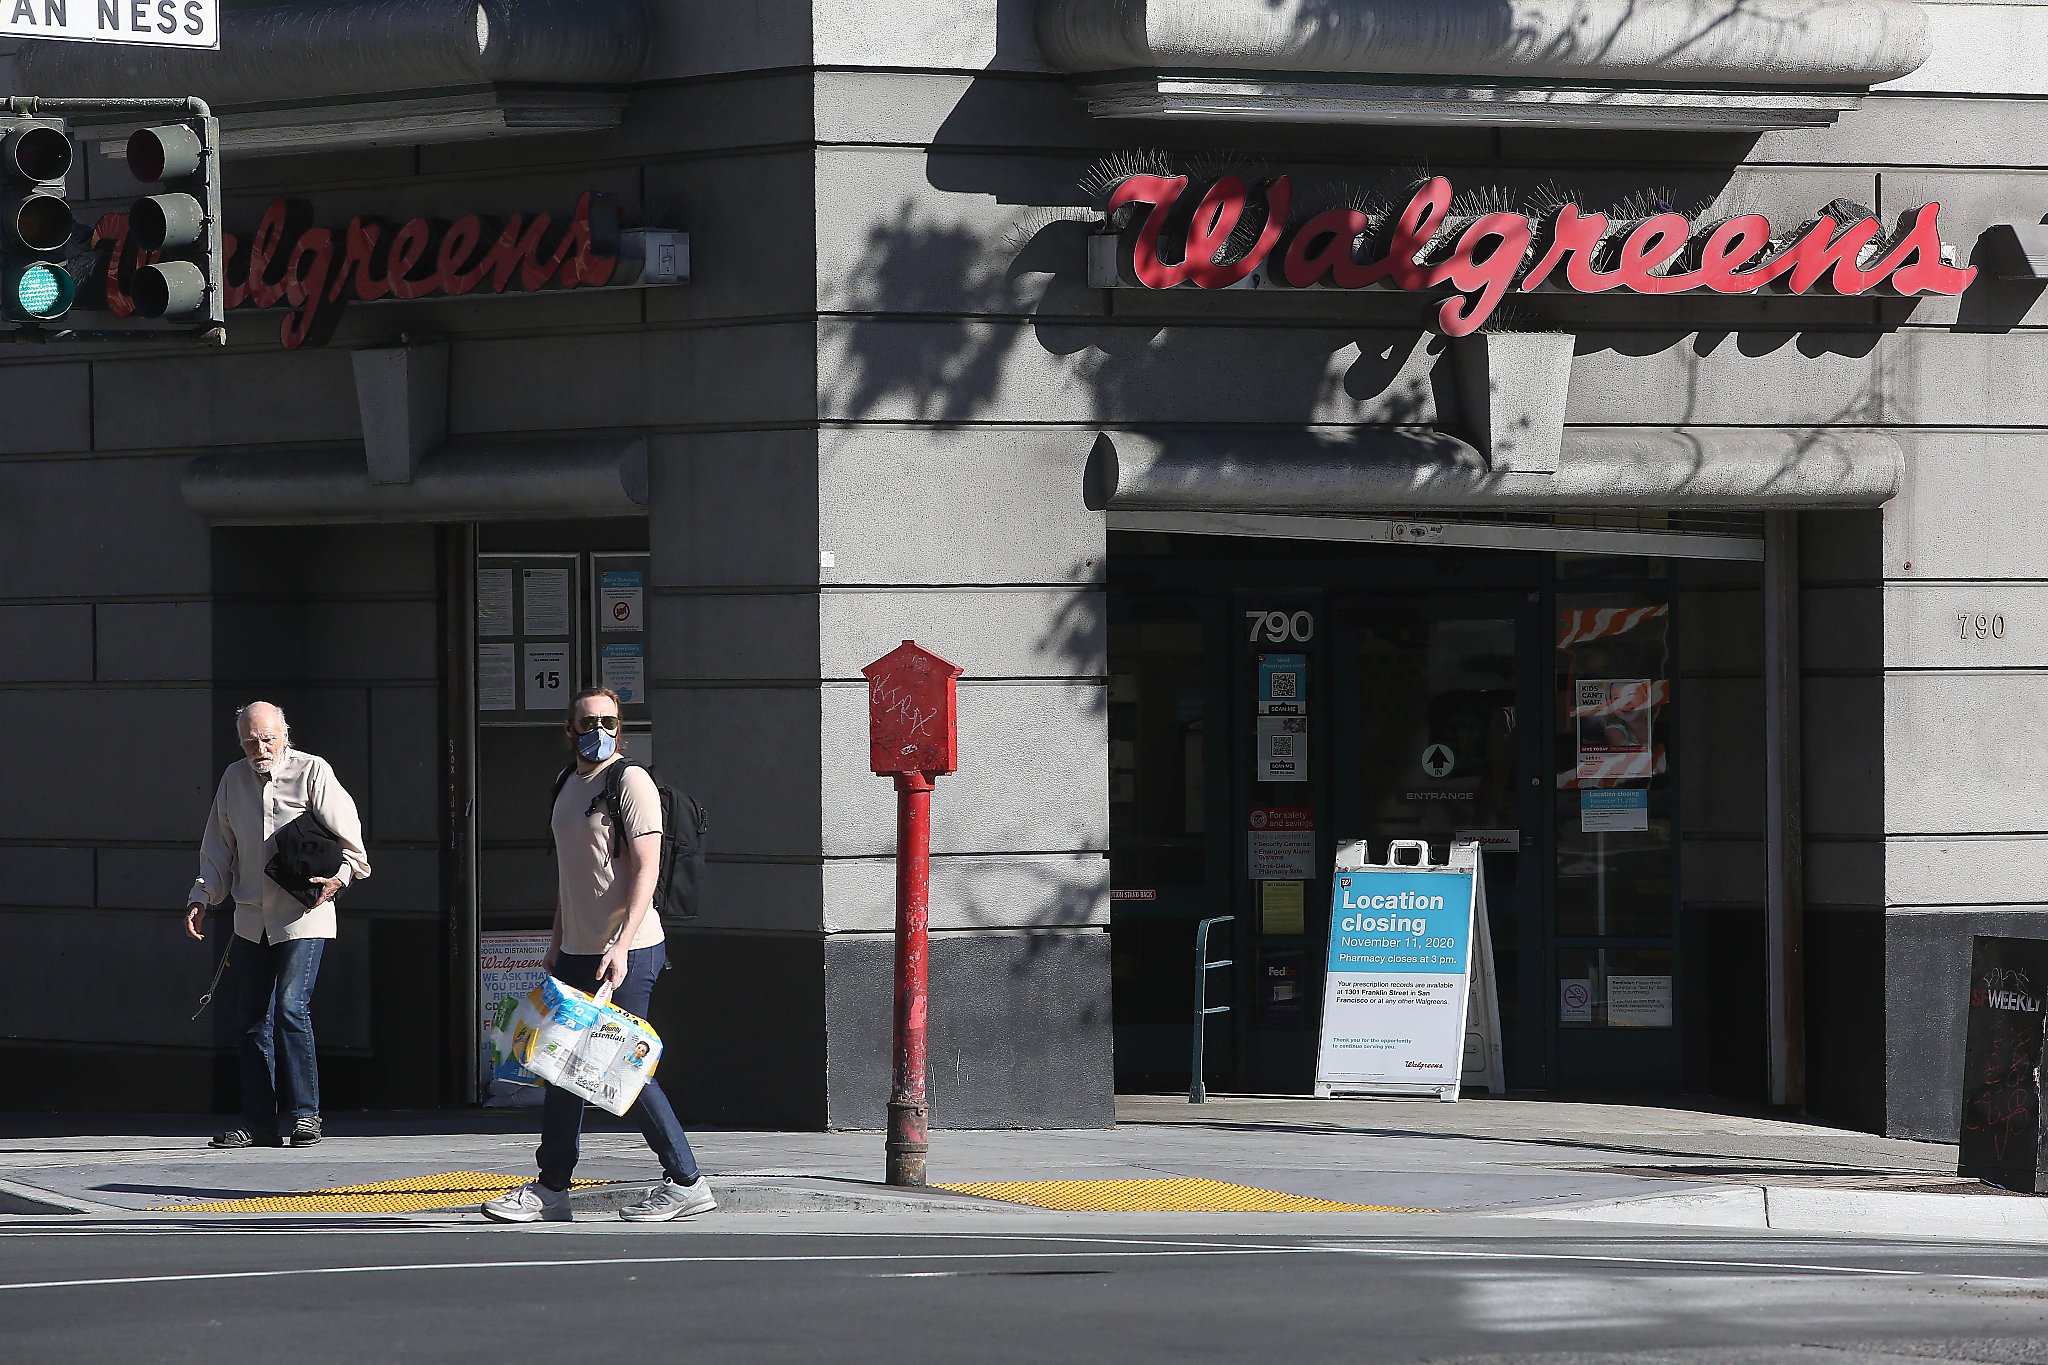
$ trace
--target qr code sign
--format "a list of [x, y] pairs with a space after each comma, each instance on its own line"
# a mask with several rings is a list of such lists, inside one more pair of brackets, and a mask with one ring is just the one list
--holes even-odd
[[1271, 743], [1271, 752], [1274, 757], [1289, 758], [1294, 757], [1296, 752], [1296, 737], [1289, 733], [1273, 735]]
[[1270, 694], [1274, 700], [1294, 700], [1297, 696], [1297, 674], [1290, 672], [1277, 672], [1270, 675]]

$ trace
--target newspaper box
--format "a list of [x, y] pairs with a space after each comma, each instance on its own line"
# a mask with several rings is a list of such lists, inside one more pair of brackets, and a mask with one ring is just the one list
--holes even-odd
[[643, 1020], [609, 1003], [609, 988], [594, 997], [550, 977], [506, 1009], [501, 1008], [495, 1040], [500, 1051], [547, 1084], [559, 1086], [616, 1115], [625, 1115], [658, 1065], [662, 1044], [656, 1032]]

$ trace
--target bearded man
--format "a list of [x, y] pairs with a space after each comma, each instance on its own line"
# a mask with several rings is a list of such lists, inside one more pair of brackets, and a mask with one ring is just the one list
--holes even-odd
[[[325, 759], [291, 747], [289, 726], [280, 707], [259, 700], [244, 707], [234, 716], [244, 756], [222, 773], [202, 839], [199, 875], [189, 894], [184, 928], [191, 939], [205, 941], [204, 917], [209, 906], [233, 900], [234, 930], [223, 960], [238, 952], [238, 1035], [243, 1125], [212, 1137], [214, 1148], [309, 1146], [322, 1140], [316, 1048], [310, 1006], [325, 945], [336, 936], [335, 896], [370, 873], [357, 807]], [[268, 874], [279, 830], [307, 813], [341, 846], [341, 861], [332, 876], [310, 876], [310, 905], [296, 898]]]

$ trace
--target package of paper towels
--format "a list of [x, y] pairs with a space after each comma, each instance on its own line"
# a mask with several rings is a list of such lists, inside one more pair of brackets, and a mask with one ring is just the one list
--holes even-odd
[[525, 996], [504, 1002], [492, 1037], [498, 1054], [518, 1063], [542, 1081], [570, 1091], [618, 1116], [626, 1113], [657, 1066], [663, 1044], [649, 1023], [610, 1003], [608, 988], [594, 997], [549, 976]]

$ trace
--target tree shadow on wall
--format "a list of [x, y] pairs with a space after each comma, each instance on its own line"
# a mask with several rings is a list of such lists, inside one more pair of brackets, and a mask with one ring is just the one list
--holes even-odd
[[823, 396], [832, 415], [846, 420], [1081, 424], [1250, 420], [1292, 425], [1365, 421], [1398, 423], [1428, 420], [1434, 409], [1431, 371], [1440, 346], [1411, 321], [1365, 323], [1337, 316], [1324, 301], [1319, 326], [1303, 327], [1268, 307], [1242, 308], [1215, 294], [1199, 300], [1108, 300], [1086, 287], [1083, 268], [1090, 228], [1081, 205], [1026, 205], [989, 231], [917, 221], [915, 201], [906, 200], [867, 236], [860, 269], [841, 295], [846, 326]]

